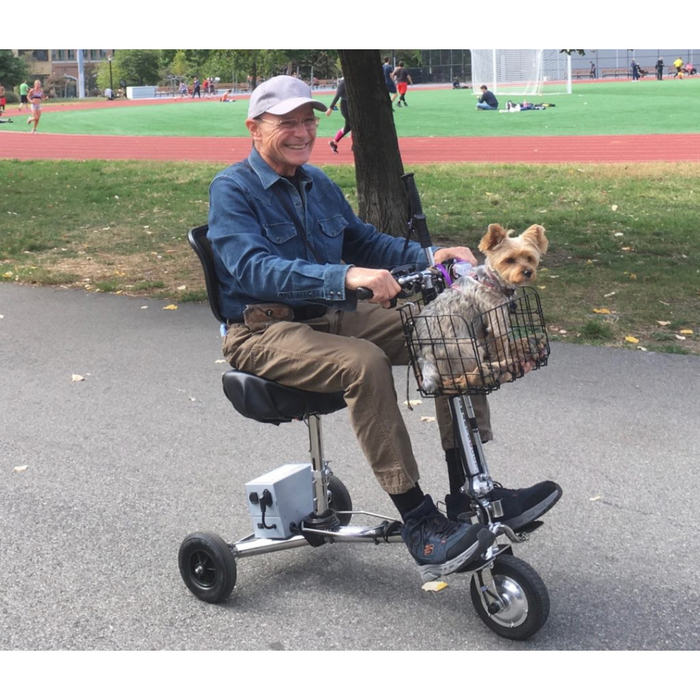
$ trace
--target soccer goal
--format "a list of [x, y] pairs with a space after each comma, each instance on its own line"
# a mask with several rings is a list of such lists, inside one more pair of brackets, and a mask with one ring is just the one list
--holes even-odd
[[492, 92], [499, 94], [524, 95], [562, 94], [571, 93], [571, 60], [570, 56], [555, 49], [471, 49], [472, 63], [472, 83], [475, 94], [480, 94], [480, 86], [485, 83]]

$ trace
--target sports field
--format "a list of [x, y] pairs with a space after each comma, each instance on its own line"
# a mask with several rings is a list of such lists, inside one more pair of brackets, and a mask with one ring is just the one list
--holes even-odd
[[[483, 112], [475, 110], [476, 98], [470, 90], [411, 88], [407, 96], [409, 107], [394, 110], [398, 137], [572, 136], [631, 134], [681, 134], [698, 132], [698, 105], [700, 98], [700, 78], [656, 81], [648, 78], [642, 82], [623, 81], [576, 83], [572, 94], [527, 98], [532, 101], [551, 102], [556, 105], [543, 111], [512, 113]], [[239, 95], [235, 103], [221, 103], [215, 100], [165, 99], [156, 104], [87, 102], [78, 109], [46, 102], [40, 125], [41, 133], [129, 136], [246, 137], [245, 123], [248, 95]], [[340, 113], [336, 112], [329, 118], [323, 116], [319, 130], [319, 138], [330, 138], [343, 123]], [[13, 105], [6, 114], [14, 123], [1, 125], [2, 131], [28, 131], [26, 119]], [[319, 94], [320, 100], [330, 103], [334, 94]], [[502, 107], [508, 99], [525, 99], [511, 96], [499, 96]]]

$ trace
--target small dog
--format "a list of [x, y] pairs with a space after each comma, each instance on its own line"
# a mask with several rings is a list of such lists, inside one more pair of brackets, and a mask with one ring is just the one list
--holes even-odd
[[533, 225], [519, 236], [513, 237], [498, 224], [491, 224], [478, 246], [485, 256], [485, 263], [457, 280], [426, 307], [414, 321], [414, 340], [418, 347], [417, 353], [423, 391], [454, 390], [492, 385], [498, 381], [509, 381], [532, 368], [531, 361], [542, 356], [547, 339], [530, 337], [513, 340], [510, 336], [509, 314], [506, 306], [518, 288], [534, 281], [540, 258], [549, 247], [543, 226]]

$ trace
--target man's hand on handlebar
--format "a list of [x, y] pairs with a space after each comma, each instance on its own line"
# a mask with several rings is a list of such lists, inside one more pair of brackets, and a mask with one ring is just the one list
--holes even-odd
[[350, 267], [346, 273], [345, 284], [346, 288], [352, 291], [362, 288], [371, 290], [373, 294], [370, 301], [379, 304], [385, 308], [389, 308], [392, 300], [401, 292], [401, 288], [388, 270], [356, 267]]
[[444, 248], [437, 250], [434, 254], [434, 259], [437, 264], [441, 263], [444, 261], [452, 258], [468, 262], [474, 266], [478, 265], [477, 261], [470, 249], [466, 247], [458, 246], [459, 247]]

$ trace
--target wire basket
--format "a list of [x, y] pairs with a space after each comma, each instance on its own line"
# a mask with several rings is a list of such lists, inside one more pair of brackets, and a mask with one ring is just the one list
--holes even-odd
[[404, 333], [419, 391], [423, 397], [451, 396], [460, 394], [485, 395], [497, 389], [503, 384], [513, 382], [531, 370], [546, 366], [550, 352], [550, 348], [539, 296], [534, 288], [521, 288], [512, 300], [469, 319], [459, 316], [422, 314], [424, 303], [411, 301], [399, 309], [403, 319]]

